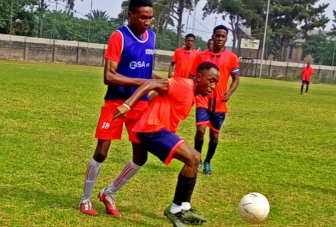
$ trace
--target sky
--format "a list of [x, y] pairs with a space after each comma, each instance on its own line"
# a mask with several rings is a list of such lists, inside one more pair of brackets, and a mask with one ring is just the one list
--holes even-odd
[[[187, 25], [187, 29], [184, 29], [185, 33], [193, 33], [198, 36], [202, 37], [203, 40], [206, 41], [211, 38], [212, 30], [215, 25], [223, 24], [227, 26], [229, 25], [223, 20], [221, 15], [214, 14], [210, 15], [203, 19], [203, 14], [202, 9], [205, 4], [208, 0], [200, 0], [196, 8], [196, 13], [191, 11], [190, 15], [186, 11], [183, 19], [183, 23]], [[124, 0], [76, 0], [75, 4], [76, 16], [82, 17], [90, 12], [91, 4], [92, 1], [92, 9], [98, 9], [106, 12], [112, 17], [117, 17], [117, 16], [121, 10], [121, 4]], [[333, 10], [336, 10], [335, 0], [319, 0], [318, 4], [329, 3], [329, 5], [326, 11], [326, 16], [330, 18], [330, 21], [327, 26], [325, 30], [329, 30], [332, 28]], [[55, 9], [55, 0], [46, 0], [46, 3], [49, 4], [51, 9]], [[58, 0], [58, 9], [63, 8], [64, 2]], [[196, 18], [194, 22], [193, 20], [194, 16]], [[230, 41], [227, 42], [230, 46]], [[231, 38], [229, 37], [229, 40], [233, 39]]]

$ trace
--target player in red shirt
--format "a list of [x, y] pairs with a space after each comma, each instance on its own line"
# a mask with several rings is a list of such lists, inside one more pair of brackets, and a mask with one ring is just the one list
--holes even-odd
[[198, 52], [194, 47], [195, 41], [195, 36], [192, 34], [187, 34], [185, 40], [185, 47], [177, 48], [174, 53], [174, 55], [172, 59], [171, 64], [169, 67], [168, 77], [171, 78], [173, 75], [175, 79], [177, 77], [189, 78], [189, 73], [192, 66], [194, 60]]
[[175, 134], [178, 128], [180, 121], [185, 119], [189, 114], [192, 108], [194, 101], [195, 95], [205, 96], [211, 93], [215, 87], [219, 79], [219, 70], [217, 66], [210, 62], [204, 62], [198, 66], [194, 79], [176, 78], [150, 80], [138, 88], [135, 93], [120, 106], [117, 109], [114, 115], [114, 119], [125, 116], [128, 111], [133, 108], [135, 102], [145, 94], [152, 90], [160, 93], [150, 104], [148, 109], [134, 127], [133, 131], [137, 132], [138, 137], [142, 145], [146, 152], [139, 153], [147, 158], [147, 151], [155, 155], [163, 162], [168, 165], [173, 158], [181, 161], [185, 164], [179, 175], [174, 198], [172, 205], [167, 208], [164, 213], [174, 226], [184, 226], [184, 223], [189, 224], [200, 224], [206, 221], [205, 218], [197, 214], [191, 207], [190, 201], [195, 185], [200, 157], [200, 153], [181, 138]]
[[[224, 25], [219, 25], [214, 28], [212, 39], [214, 43], [212, 49], [213, 50], [206, 50], [199, 53], [195, 59], [191, 72], [191, 75], [195, 75], [197, 66], [205, 61], [209, 61], [215, 63], [218, 67], [220, 71], [220, 80], [213, 92], [209, 95], [205, 97], [197, 96], [196, 99], [196, 125], [197, 129], [195, 137], [195, 149], [201, 153], [203, 144], [206, 127], [209, 126], [210, 130], [209, 137], [210, 137], [207, 155], [204, 161], [204, 168], [203, 173], [209, 176], [212, 172], [210, 162], [215, 152], [218, 142], [218, 137], [221, 126], [225, 119], [226, 113], [228, 112], [227, 103], [239, 84], [239, 61], [237, 55], [229, 50], [225, 49], [225, 44], [227, 40], [228, 30]], [[228, 83], [231, 75], [232, 81], [228, 90]]]
[[[152, 77], [155, 42], [155, 35], [149, 28], [151, 24], [153, 16], [153, 6], [151, 0], [130, 0], [128, 14], [129, 20], [129, 24], [118, 29], [111, 36], [105, 55], [106, 60], [104, 74], [104, 82], [108, 87], [105, 99], [105, 103], [101, 110], [101, 114], [97, 125], [96, 136], [98, 140], [96, 149], [94, 154], [88, 165], [86, 173], [83, 196], [80, 202], [79, 210], [83, 213], [89, 215], [98, 215], [98, 213], [92, 206], [91, 199], [92, 193], [101, 165], [106, 158], [112, 140], [120, 139], [124, 124], [128, 130], [129, 139], [132, 143], [134, 153], [141, 150], [141, 146], [135, 133], [131, 130], [137, 121], [148, 107], [148, 98], [146, 94], [137, 102], [125, 118], [116, 120], [112, 122], [111, 119], [116, 108], [132, 95], [136, 88]], [[104, 190], [99, 193], [99, 200], [104, 203], [107, 213], [118, 217], [119, 213], [115, 207], [112, 193], [106, 193]], [[129, 170], [124, 179], [126, 179], [135, 174], [146, 161], [142, 156], [133, 156], [133, 158], [129, 163]], [[115, 191], [119, 190], [122, 186], [122, 184], [112, 189]]]
[[314, 74], [314, 69], [310, 66], [310, 62], [307, 62], [307, 66], [303, 68], [302, 73], [302, 78], [301, 93], [302, 96], [303, 92], [304, 86], [305, 84], [306, 86], [305, 94], [309, 93], [308, 92], [310, 81], [312, 74]]

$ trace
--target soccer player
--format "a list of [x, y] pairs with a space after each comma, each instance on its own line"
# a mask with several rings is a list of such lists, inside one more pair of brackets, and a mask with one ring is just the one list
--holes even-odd
[[305, 94], [309, 93], [308, 92], [310, 81], [312, 74], [314, 74], [314, 69], [310, 66], [310, 62], [308, 60], [307, 65], [307, 66], [303, 68], [302, 73], [302, 79], [301, 92], [301, 96], [303, 93], [304, 85], [306, 85], [306, 87]]
[[[209, 61], [215, 63], [218, 67], [220, 71], [220, 80], [213, 92], [209, 95], [205, 97], [199, 96], [196, 97], [196, 122], [195, 149], [201, 153], [203, 144], [205, 131], [207, 126], [210, 128], [208, 150], [204, 164], [203, 174], [210, 175], [212, 174], [211, 165], [211, 160], [215, 153], [216, 148], [218, 144], [218, 136], [222, 125], [225, 119], [226, 113], [228, 112], [227, 103], [239, 84], [239, 61], [237, 55], [224, 47], [228, 36], [228, 29], [223, 25], [219, 25], [214, 28], [212, 38], [213, 42], [214, 42], [212, 50], [206, 50], [199, 53], [195, 59], [191, 72], [191, 75], [195, 75], [198, 65], [205, 61]], [[228, 90], [228, 83], [231, 75], [232, 81]]]
[[155, 90], [159, 94], [150, 104], [148, 109], [134, 127], [133, 131], [137, 133], [139, 139], [144, 149], [140, 155], [147, 157], [147, 150], [156, 156], [167, 165], [171, 162], [173, 158], [182, 161], [184, 165], [179, 175], [174, 198], [172, 205], [167, 208], [164, 213], [174, 226], [184, 226], [184, 223], [189, 224], [201, 224], [207, 220], [198, 214], [192, 209], [190, 203], [193, 190], [195, 186], [200, 157], [200, 153], [181, 138], [175, 134], [178, 128], [180, 121], [185, 119], [189, 114], [194, 103], [194, 99], [196, 95], [205, 96], [211, 93], [219, 80], [220, 75], [218, 67], [214, 64], [210, 62], [203, 62], [197, 68], [194, 79], [176, 78], [149, 80], [139, 87], [134, 94], [116, 109], [113, 119], [117, 119], [124, 116], [134, 108], [134, 103], [151, 90]]
[[170, 79], [174, 74], [174, 78], [177, 77], [189, 78], [189, 73], [192, 66], [194, 60], [198, 52], [194, 47], [195, 41], [195, 36], [192, 34], [188, 34], [185, 38], [185, 47], [177, 48], [174, 53], [171, 63], [169, 67], [168, 76]]
[[209, 39], [207, 43], [207, 47], [209, 51], [210, 50], [211, 51], [213, 47], [213, 40], [211, 39]]
[[[133, 151], [136, 155], [141, 148], [135, 132], [131, 130], [136, 123], [148, 107], [148, 96], [144, 94], [137, 102], [133, 104], [133, 108], [124, 118], [111, 121], [113, 114], [118, 106], [123, 103], [133, 94], [136, 88], [152, 77], [154, 51], [155, 45], [155, 35], [149, 28], [151, 24], [153, 16], [153, 6], [151, 0], [130, 0], [128, 14], [129, 20], [129, 24], [118, 29], [111, 35], [105, 55], [106, 62], [104, 72], [104, 82], [108, 87], [105, 99], [105, 103], [101, 110], [100, 118], [97, 125], [96, 136], [98, 140], [97, 146], [93, 157], [89, 163], [87, 168], [84, 187], [84, 192], [80, 203], [79, 210], [83, 213], [89, 215], [98, 215], [98, 213], [92, 206], [91, 199], [93, 188], [101, 166], [106, 158], [112, 140], [121, 139], [123, 124], [125, 124], [129, 135], [129, 139], [132, 143]], [[105, 204], [107, 213], [112, 215], [119, 216], [118, 210], [114, 206], [114, 199], [111, 195], [100, 192], [98, 198]], [[129, 163], [129, 171], [125, 178], [135, 174], [146, 161], [146, 157], [133, 155], [133, 159]], [[121, 183], [115, 187], [122, 187]]]

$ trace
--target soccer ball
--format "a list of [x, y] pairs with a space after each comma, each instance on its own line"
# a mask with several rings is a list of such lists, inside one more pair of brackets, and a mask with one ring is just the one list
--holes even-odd
[[239, 213], [242, 218], [246, 221], [250, 223], [260, 223], [266, 219], [268, 215], [270, 210], [270, 206], [268, 201], [266, 197], [263, 195], [259, 193], [254, 192], [246, 195], [242, 198], [239, 204]]

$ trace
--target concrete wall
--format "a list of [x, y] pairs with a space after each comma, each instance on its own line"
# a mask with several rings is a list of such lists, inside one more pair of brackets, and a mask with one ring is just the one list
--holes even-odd
[[[281, 62], [275, 61], [263, 61], [263, 64], [261, 74], [261, 78], [272, 78], [288, 80], [302, 80], [302, 69], [307, 65], [302, 63]], [[315, 72], [312, 77], [312, 82], [332, 83], [336, 83], [336, 67], [320, 65], [311, 65]], [[240, 65], [241, 75], [249, 77], [259, 77], [260, 73], [260, 69], [261, 61], [257, 59], [240, 59]]]
[[[101, 66], [104, 66], [104, 55], [107, 45], [102, 44], [88, 43], [73, 41], [54, 40], [50, 39], [37, 38], [18, 36], [13, 36], [0, 34], [0, 59], [9, 60], [34, 61], [43, 62], [58, 62], [70, 64]], [[301, 80], [301, 71], [305, 64], [299, 63], [295, 63], [271, 61], [263, 61], [262, 76], [264, 78], [274, 78], [292, 80]], [[327, 66], [311, 65], [316, 70], [312, 80], [317, 82], [336, 83], [336, 78], [335, 67]], [[260, 60], [248, 58], [249, 59], [241, 58], [241, 74], [244, 76], [255, 77], [259, 77], [260, 65]], [[173, 55], [173, 51], [155, 50], [154, 67], [155, 70], [163, 71], [167, 71]]]
[[[104, 54], [108, 45], [102, 44], [88, 43], [73, 41], [55, 40], [49, 39], [18, 36], [0, 34], [0, 59], [7, 60], [35, 61], [40, 62], [57, 62], [71, 64], [102, 66], [104, 65]], [[173, 54], [173, 51], [168, 51], [156, 50], [155, 55], [155, 70], [160, 70], [167, 71]]]

